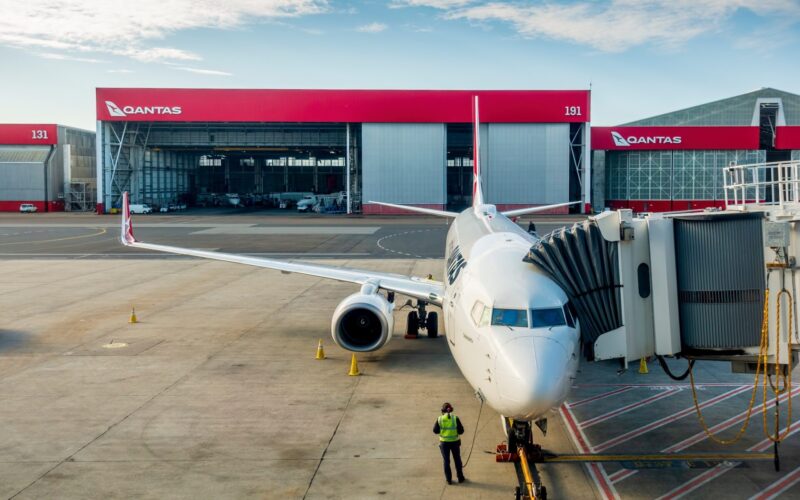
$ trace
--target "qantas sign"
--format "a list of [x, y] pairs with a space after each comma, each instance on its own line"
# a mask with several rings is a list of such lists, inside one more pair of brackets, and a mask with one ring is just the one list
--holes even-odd
[[721, 126], [623, 126], [619, 127], [591, 127], [591, 144], [593, 150], [750, 150], [759, 149], [759, 127]]
[[473, 95], [479, 96], [486, 109], [483, 121], [487, 123], [585, 123], [591, 120], [589, 91], [502, 91], [430, 90], [323, 90], [281, 89], [147, 89], [97, 88], [96, 93], [96, 111], [98, 120], [121, 121], [212, 122], [389, 123], [471, 123], [469, 102]]
[[135, 106], [127, 105], [121, 108], [111, 101], [107, 100], [106, 99], [105, 104], [111, 117], [125, 117], [135, 115], [180, 115], [183, 109], [179, 106]]
[[679, 144], [683, 141], [681, 136], [639, 136], [631, 135], [627, 137], [623, 137], [619, 132], [611, 131], [611, 135], [615, 145], [621, 147], [628, 147], [634, 144]]

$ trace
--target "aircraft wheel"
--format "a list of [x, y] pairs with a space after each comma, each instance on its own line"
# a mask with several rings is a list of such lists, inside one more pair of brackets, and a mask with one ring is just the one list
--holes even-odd
[[407, 324], [406, 335], [410, 336], [414, 336], [418, 335], [419, 327], [419, 320], [418, 315], [416, 311], [409, 311], [407, 318]]
[[438, 335], [438, 315], [436, 312], [432, 312], [427, 315], [426, 323], [427, 335], [430, 338], [436, 338]]

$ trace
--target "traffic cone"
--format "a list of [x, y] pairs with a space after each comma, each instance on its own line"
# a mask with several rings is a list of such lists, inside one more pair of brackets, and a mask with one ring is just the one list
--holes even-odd
[[351, 376], [359, 376], [360, 374], [355, 353], [353, 353], [352, 356], [350, 369], [348, 375]]
[[135, 313], [135, 309], [136, 308], [132, 307], [131, 314], [129, 319], [129, 323], [133, 324], [138, 323], [138, 321]]
[[646, 358], [641, 358], [640, 361], [640, 365], [638, 373], [641, 374], [648, 374], [649, 372], [648, 370]]
[[322, 360], [326, 358], [323, 347], [322, 341], [320, 338], [318, 345], [316, 353], [316, 359], [318, 360]]

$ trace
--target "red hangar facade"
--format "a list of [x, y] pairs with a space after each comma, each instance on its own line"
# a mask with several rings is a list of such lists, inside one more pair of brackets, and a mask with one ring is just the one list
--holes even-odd
[[191, 204], [214, 195], [235, 193], [241, 200], [257, 200], [275, 193], [341, 193], [348, 212], [387, 213], [387, 208], [368, 203], [372, 200], [452, 210], [471, 205], [472, 139], [470, 96], [479, 96], [480, 108], [484, 192], [488, 201], [501, 209], [576, 201], [575, 211], [589, 210], [590, 164], [588, 133], [590, 118], [590, 92], [586, 90], [549, 91], [391, 90], [280, 90], [97, 88], [96, 95], [97, 129], [97, 210], [101, 213], [120, 207], [122, 191], [130, 191], [132, 202], [163, 206], [175, 203]]

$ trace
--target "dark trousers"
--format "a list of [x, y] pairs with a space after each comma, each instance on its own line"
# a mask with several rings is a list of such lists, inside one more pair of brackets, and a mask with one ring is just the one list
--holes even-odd
[[450, 467], [450, 455], [452, 452], [457, 477], [460, 481], [464, 478], [460, 451], [460, 441], [456, 442], [440, 442], [440, 450], [443, 458], [444, 472], [447, 481], [452, 481], [452, 475]]

